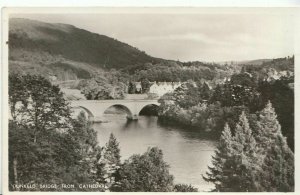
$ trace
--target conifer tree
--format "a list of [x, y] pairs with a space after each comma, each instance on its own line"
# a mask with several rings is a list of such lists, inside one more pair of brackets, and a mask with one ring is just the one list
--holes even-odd
[[204, 177], [206, 181], [213, 182], [215, 185], [215, 191], [231, 191], [235, 192], [248, 191], [257, 191], [257, 184], [255, 181], [255, 175], [257, 167], [256, 164], [256, 143], [251, 130], [249, 126], [248, 120], [244, 112], [243, 112], [240, 117], [237, 125], [235, 131], [235, 136], [233, 137], [227, 124], [226, 124], [223, 132], [216, 152], [216, 156], [213, 159], [213, 167], [209, 167], [210, 173], [207, 173], [207, 178]]
[[257, 166], [257, 156], [256, 151], [257, 153], [256, 141], [253, 136], [251, 128], [250, 128], [248, 120], [245, 113], [243, 111], [240, 116], [239, 121], [236, 126], [234, 140], [233, 144], [236, 167], [235, 171], [239, 178], [237, 183], [232, 183], [234, 186], [232, 191], [257, 191], [257, 183], [255, 180], [255, 174], [258, 170], [260, 166]]
[[277, 119], [277, 116], [273, 107], [272, 106], [271, 102], [269, 101], [264, 109], [260, 112], [259, 116], [258, 127], [258, 134], [256, 138], [258, 142], [259, 147], [264, 151], [268, 151], [264, 149], [272, 146], [275, 141], [277, 137], [277, 135], [282, 135], [281, 131], [281, 127]]
[[[97, 163], [100, 158], [101, 154], [101, 148], [98, 144], [97, 137], [97, 132], [93, 129], [91, 120], [90, 122], [82, 111], [78, 116], [76, 120], [73, 121], [73, 130], [71, 134], [71, 135], [75, 142], [79, 144], [79, 150], [78, 150], [81, 157], [80, 164], [78, 169], [80, 170], [78, 174], [78, 175], [81, 179], [81, 183], [87, 183], [87, 182], [91, 183], [95, 181], [96, 181]], [[83, 179], [85, 175], [87, 179], [83, 180]]]
[[207, 177], [203, 176], [204, 180], [208, 181], [209, 182], [213, 182], [215, 185], [215, 191], [223, 191], [224, 187], [223, 183], [226, 178], [227, 178], [226, 173], [229, 173], [224, 170], [228, 160], [232, 157], [233, 151], [232, 145], [233, 143], [233, 138], [231, 134], [231, 131], [227, 123], [226, 123], [220, 139], [219, 143], [215, 152], [215, 156], [212, 157], [212, 167], [208, 167], [210, 171], [206, 173]]
[[261, 163], [262, 171], [258, 176], [258, 180], [261, 185], [260, 188], [261, 191], [276, 191], [285, 192], [294, 190], [294, 154], [288, 146], [285, 138], [281, 132], [281, 127], [277, 119], [276, 112], [269, 101], [266, 106], [260, 113], [260, 118], [258, 122], [258, 129], [259, 133], [257, 139], [259, 143], [260, 155], [263, 160]]
[[200, 88], [199, 86], [200, 90], [200, 95], [202, 99], [208, 101], [211, 95], [211, 92], [209, 86], [205, 81]]
[[108, 141], [103, 149], [102, 155], [98, 167], [98, 175], [99, 175], [98, 179], [100, 183], [104, 184], [104, 186], [107, 190], [112, 187], [115, 183], [115, 178], [118, 170], [121, 164], [120, 157], [121, 159], [119, 145], [114, 135], [111, 133]]

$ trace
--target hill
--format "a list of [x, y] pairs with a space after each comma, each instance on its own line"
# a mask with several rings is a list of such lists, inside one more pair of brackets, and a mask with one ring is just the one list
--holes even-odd
[[[50, 74], [59, 74], [59, 78], [63, 80], [73, 79], [73, 77], [85, 78], [89, 78], [91, 73], [96, 70], [107, 69], [116, 69], [127, 68], [134, 65], [149, 62], [155, 63], [162, 60], [152, 57], [141, 51], [136, 48], [112, 38], [94, 33], [65, 24], [55, 24], [20, 18], [11, 18], [9, 22], [9, 50], [10, 68], [14, 71], [20, 69], [24, 71], [50, 72]], [[61, 71], [65, 75], [60, 75]]]
[[262, 65], [264, 63], [272, 61], [272, 59], [257, 59], [255, 60], [242, 61], [238, 61], [237, 64], [242, 65]]

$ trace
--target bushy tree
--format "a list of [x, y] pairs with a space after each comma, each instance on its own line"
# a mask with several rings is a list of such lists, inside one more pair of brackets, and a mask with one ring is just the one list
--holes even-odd
[[[54, 86], [47, 80], [39, 76], [23, 75], [24, 76], [11, 74], [9, 77], [10, 86], [9, 93], [9, 101], [12, 118], [9, 122], [9, 180], [10, 184], [50, 183], [50, 184], [73, 183], [90, 183], [93, 179], [93, 174], [95, 158], [97, 151], [97, 143], [95, 139], [95, 133], [88, 122], [81, 115], [77, 121], [70, 117], [71, 112], [69, 107], [58, 87]], [[49, 190], [47, 189], [34, 189], [37, 190]]]
[[255, 112], [259, 110], [260, 110], [263, 105], [263, 103], [261, 99], [261, 94], [258, 90], [257, 88], [257, 84], [254, 82], [252, 77], [247, 74], [236, 74], [238, 75], [233, 75], [230, 81], [226, 81], [225, 83], [221, 85], [217, 85], [210, 100], [212, 103], [216, 101], [217, 101], [221, 102], [222, 106], [229, 106], [227, 107], [236, 106], [246, 106], [249, 108], [251, 112]]
[[79, 88], [88, 100], [92, 100], [111, 99], [123, 99], [126, 88], [125, 84], [124, 84], [115, 79], [117, 78], [113, 78], [113, 73], [109, 72], [108, 71], [107, 75], [99, 75], [96, 77], [88, 80], [84, 80], [80, 81], [79, 85]]
[[[45, 79], [39, 76], [35, 76], [27, 75], [23, 76], [11, 74], [9, 77], [9, 102], [11, 110], [12, 119], [10, 122], [9, 136], [10, 154], [10, 164], [13, 168], [11, 173], [12, 183], [25, 183], [34, 181], [45, 182], [53, 181], [57, 182], [61, 179], [56, 176], [61, 174], [61, 170], [67, 162], [65, 160], [77, 158], [77, 154], [73, 154], [68, 153], [66, 148], [61, 148], [55, 143], [58, 141], [62, 143], [68, 143], [72, 142], [68, 133], [63, 132], [70, 132], [70, 110], [61, 93], [58, 87], [52, 85]], [[64, 159], [55, 161], [59, 152], [64, 155]], [[32, 160], [26, 159], [26, 152], [30, 152]], [[24, 145], [19, 145], [20, 140]], [[18, 150], [23, 146], [25, 148]]]
[[142, 93], [148, 93], [150, 89], [151, 83], [150, 85], [150, 81], [146, 78], [142, 78], [144, 79], [141, 79]]
[[174, 192], [198, 192], [198, 189], [192, 186], [193, 185], [181, 184], [176, 184], [174, 187]]
[[129, 84], [128, 89], [128, 93], [131, 94], [135, 94], [136, 90], [136, 86], [134, 82], [130, 81]]
[[118, 188], [113, 189], [114, 191], [135, 192], [168, 192], [173, 190], [173, 176], [169, 172], [169, 167], [163, 159], [163, 154], [161, 150], [155, 147], [153, 148], [149, 148], [148, 151], [141, 155], [134, 155], [124, 162], [119, 171], [119, 178], [118, 180], [119, 184]]
[[[79, 170], [74, 173], [77, 174], [72, 177], [74, 178], [70, 178], [70, 183], [73, 182], [74, 184], [74, 179], [77, 177], [81, 184], [86, 183], [93, 183], [97, 182], [97, 166], [101, 156], [101, 148], [98, 144], [97, 137], [97, 133], [92, 126], [92, 122], [88, 120], [83, 111], [78, 115], [77, 119], [73, 120], [73, 130], [70, 134], [76, 143], [79, 144], [78, 149], [79, 154], [81, 159], [77, 168]], [[103, 191], [102, 188], [97, 190]]]

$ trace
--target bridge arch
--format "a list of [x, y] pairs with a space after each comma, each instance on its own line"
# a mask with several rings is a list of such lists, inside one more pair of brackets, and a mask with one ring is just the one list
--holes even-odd
[[107, 110], [111, 109], [109, 108], [113, 108], [113, 107], [122, 109], [124, 112], [125, 110], [125, 112], [127, 116], [127, 118], [132, 119], [133, 115], [133, 112], [126, 106], [122, 104], [115, 104], [108, 106], [105, 110], [104, 108], [103, 114], [106, 114]]
[[92, 117], [94, 122], [100, 122], [107, 119], [103, 116], [105, 111], [111, 107], [115, 107], [115, 106], [119, 107], [126, 112], [128, 120], [129, 119], [134, 120], [138, 120], [138, 116], [141, 110], [145, 107], [149, 105], [155, 105], [159, 106], [160, 105], [156, 99], [150, 100], [151, 99], [135, 100], [130, 100], [126, 99], [122, 100], [83, 100], [71, 101], [71, 107], [76, 110], [79, 108], [83, 110], [86, 112], [91, 119]]
[[[76, 106], [78, 107], [74, 107], [72, 108], [73, 112], [76, 116], [77, 117], [81, 111], [85, 111], [83, 112], [87, 113], [88, 120], [93, 121], [94, 121], [94, 114], [87, 108], [83, 106]], [[76, 111], [77, 110], [79, 111]]]
[[[156, 112], [155, 116], [156, 115], [157, 115], [158, 110], [157, 110], [159, 106], [159, 104], [153, 103], [149, 103], [151, 104], [147, 104], [142, 107], [141, 108], [138, 112], [138, 115], [143, 115], [141, 114], [146, 113], [147, 116], [147, 113], [153, 114], [153, 112]], [[149, 111], [148, 111], [144, 109], [149, 109]]]

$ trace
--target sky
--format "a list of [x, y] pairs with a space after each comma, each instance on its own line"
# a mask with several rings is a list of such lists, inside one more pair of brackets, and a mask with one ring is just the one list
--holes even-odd
[[141, 50], [152, 56], [167, 59], [186, 61], [208, 61], [212, 62], [249, 60], [258, 59], [283, 57], [294, 54], [294, 33], [293, 16], [288, 14], [264, 14], [219, 14], [214, 12], [213, 14], [207, 13], [179, 13], [181, 14], [172, 13], [166, 14], [162, 13], [154, 14], [149, 13], [145, 14], [134, 13], [112, 14], [105, 13], [97, 14], [21, 14], [11, 16], [33, 19], [45, 22], [70, 24], [83, 29], [117, 39]]

